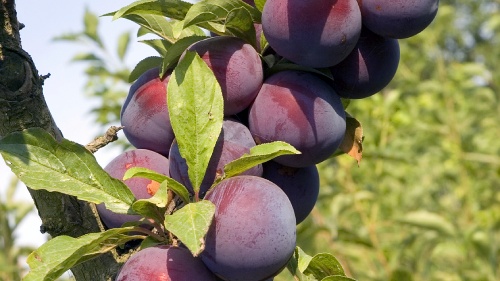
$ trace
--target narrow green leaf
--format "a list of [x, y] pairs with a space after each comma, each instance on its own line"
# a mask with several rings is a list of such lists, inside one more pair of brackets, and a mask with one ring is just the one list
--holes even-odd
[[141, 1], [137, 1], [120, 9], [120, 10], [105, 15], [108, 16], [113, 16], [113, 20], [120, 18], [132, 13], [136, 14], [151, 15], [158, 15], [170, 18], [182, 20], [185, 16], [192, 4], [184, 1], [176, 0], [143, 0]]
[[104, 47], [103, 46], [102, 42], [98, 34], [98, 26], [99, 20], [98, 22], [98, 17], [87, 9], [86, 8], [84, 15], [84, 34], [89, 38], [99, 45], [100, 47]]
[[188, 174], [194, 190], [197, 195], [209, 161], [222, 127], [223, 113], [223, 99], [220, 86], [211, 70], [199, 56], [194, 52], [186, 52], [184, 57], [179, 63], [173, 72], [168, 84], [168, 90], [167, 101], [171, 123], [179, 148], [181, 156], [185, 159], [188, 166]]
[[215, 205], [211, 202], [207, 200], [200, 200], [202, 201], [187, 204], [182, 208], [171, 215], [166, 216], [165, 223], [166, 229], [172, 233], [185, 244], [187, 248], [191, 251], [194, 256], [198, 256], [204, 249], [205, 245], [204, 238], [212, 222], [215, 211]]
[[314, 276], [316, 279], [321, 280], [326, 277], [333, 275], [338, 275], [345, 276], [344, 270], [341, 265], [336, 258], [332, 255], [328, 253], [319, 253], [314, 256], [309, 262], [308, 267], [302, 272], [305, 274]]
[[227, 164], [224, 168], [224, 178], [228, 178], [239, 174], [259, 164], [261, 164], [281, 155], [298, 154], [301, 153], [291, 145], [287, 143], [280, 141], [273, 142], [260, 144], [255, 146], [250, 149], [249, 153], [245, 154], [241, 157]]
[[94, 63], [99, 62], [100, 65], [104, 65], [104, 63], [102, 59], [98, 56], [96, 54], [90, 53], [80, 53], [73, 56], [74, 57], [70, 60], [74, 62], [79, 61], [91, 61]]
[[80, 41], [82, 38], [83, 33], [65, 33], [63, 34], [52, 38], [52, 40], [57, 41], [68, 41], [73, 42]]
[[105, 232], [96, 233], [92, 233], [76, 238], [65, 236], [58, 236], [48, 241], [28, 256], [27, 262], [30, 267], [30, 272], [24, 277], [23, 281], [44, 281], [55, 280], [68, 270], [74, 266], [101, 254], [108, 252], [117, 246], [125, 243], [131, 240], [142, 238], [144, 236], [132, 236], [123, 234], [129, 232], [134, 228], [130, 227], [128, 228], [121, 228], [111, 229]]
[[190, 203], [190, 195], [188, 190], [185, 186], [173, 179], [149, 169], [140, 167], [133, 167], [128, 169], [124, 175], [123, 180], [126, 180], [135, 177], [140, 177], [145, 178], [159, 182], [162, 185], [166, 185], [167, 189], [172, 190], [176, 194], [186, 203]]
[[[151, 56], [152, 57], [147, 57], [140, 61], [134, 68], [131, 72], [128, 79], [129, 82], [132, 82], [138, 79], [143, 73], [152, 68], [158, 67], [162, 65], [163, 60], [161, 57]], [[157, 74], [160, 75], [160, 73]]]
[[31, 188], [37, 190], [42, 189], [53, 192], [58, 192], [74, 196], [82, 200], [98, 204], [104, 202], [109, 210], [118, 213], [127, 213], [135, 199], [134, 195], [124, 183], [117, 179], [113, 178], [103, 170], [91, 153], [82, 146], [78, 144], [65, 139], [59, 142], [41, 128], [34, 128], [10, 134], [0, 140], [0, 152], [7, 164], [18, 177], [22, 181]]
[[186, 49], [188, 47], [192, 44], [201, 40], [208, 38], [207, 36], [191, 36], [182, 38], [177, 41], [167, 50], [167, 54], [163, 58], [163, 63], [162, 70], [163, 72], [173, 67], [177, 63], [179, 59]]
[[420, 228], [434, 230], [446, 235], [453, 236], [455, 235], [455, 229], [454, 225], [440, 215], [423, 210], [419, 210], [414, 212], [408, 213], [401, 218], [397, 220], [398, 222], [418, 227]]
[[129, 32], [124, 32], [119, 36], [118, 41], [117, 52], [120, 59], [123, 60], [127, 51], [131, 39], [130, 34]]

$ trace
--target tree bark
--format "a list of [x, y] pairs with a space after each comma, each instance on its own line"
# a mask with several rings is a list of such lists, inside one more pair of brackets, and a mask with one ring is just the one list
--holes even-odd
[[[0, 0], [0, 117], [0, 138], [10, 133], [33, 127], [40, 127], [50, 133], [58, 140], [62, 139], [62, 134], [53, 119], [43, 96], [43, 84], [46, 77], [40, 76], [30, 55], [22, 49], [19, 30], [22, 24], [18, 23], [14, 0]], [[64, 235], [78, 237], [86, 233], [103, 231], [103, 227], [98, 216], [94, 205], [78, 200], [74, 197], [54, 192], [49, 192], [42, 190], [32, 190], [28, 188], [33, 199], [42, 223], [39, 231], [48, 233], [53, 237]], [[114, 251], [74, 267], [72, 271], [77, 281], [84, 280], [112, 280], [119, 268], [123, 263], [126, 257], [122, 257]]]

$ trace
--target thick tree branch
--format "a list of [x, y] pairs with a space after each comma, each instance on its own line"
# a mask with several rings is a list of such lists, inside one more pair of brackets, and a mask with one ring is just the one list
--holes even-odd
[[[45, 101], [42, 88], [45, 77], [40, 77], [31, 57], [22, 49], [19, 31], [20, 24], [17, 19], [14, 0], [0, 0], [0, 138], [10, 133], [33, 127], [39, 127], [49, 132], [57, 139], [61, 139], [62, 135], [55, 123]], [[77, 237], [90, 232], [100, 232], [103, 228], [99, 219], [94, 205], [79, 201], [73, 197], [58, 193], [41, 190], [37, 191], [29, 189], [31, 195], [38, 210], [42, 223], [40, 230], [48, 233], [52, 236], [66, 235]], [[116, 251], [87, 262], [72, 269], [76, 280], [111, 280], [123, 262]]]

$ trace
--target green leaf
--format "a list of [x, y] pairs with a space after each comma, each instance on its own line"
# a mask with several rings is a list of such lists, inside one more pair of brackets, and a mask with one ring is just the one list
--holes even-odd
[[105, 232], [87, 234], [77, 238], [66, 236], [58, 236], [48, 241], [28, 256], [27, 262], [30, 267], [30, 271], [23, 280], [28, 281], [48, 281], [55, 280], [72, 267], [85, 261], [107, 252], [119, 245], [135, 239], [143, 238], [143, 236], [132, 236], [123, 234], [129, 232], [134, 228], [131, 227], [127, 228], [121, 228], [111, 229]]
[[[160, 67], [163, 61], [164, 60], [160, 57], [152, 56], [151, 57], [147, 57], [140, 61], [134, 68], [131, 72], [128, 79], [129, 82], [132, 82], [138, 79], [142, 74], [148, 70], [152, 69], [150, 68]], [[157, 74], [160, 75], [160, 73]]]
[[[346, 276], [341, 265], [334, 256], [328, 253], [323, 253], [317, 254], [313, 257], [310, 256], [303, 252], [301, 248], [297, 246], [295, 250], [294, 254], [287, 264], [287, 268], [296, 279], [300, 281], [311, 280], [325, 280], [323, 279], [329, 277]], [[335, 280], [352, 280], [350, 279], [326, 279], [330, 281]]]
[[228, 13], [225, 24], [226, 29], [231, 32], [235, 36], [241, 38], [251, 44], [252, 46], [257, 47], [256, 34], [255, 27], [254, 27], [251, 15], [245, 7], [241, 7], [232, 10]]
[[434, 230], [446, 235], [453, 236], [455, 235], [455, 229], [454, 225], [440, 215], [423, 210], [408, 213], [403, 217], [397, 220], [398, 222], [418, 227], [420, 228]]
[[186, 52], [184, 58], [179, 62], [172, 75], [167, 86], [168, 90], [167, 101], [171, 123], [179, 148], [180, 154], [186, 161], [188, 168], [188, 175], [196, 195], [197, 196], [200, 186], [205, 174], [209, 161], [222, 127], [223, 113], [223, 99], [220, 86], [211, 70], [199, 56], [194, 52]]
[[[355, 281], [357, 280], [341, 275], [334, 275], [326, 277], [322, 279], [320, 280], [322, 281]], [[402, 278], [401, 280], [403, 280]]]
[[155, 238], [151, 236], [147, 236], [141, 243], [139, 249], [141, 250], [146, 248], [153, 247], [155, 246], [164, 244], [164, 242], [159, 241], [155, 239]]
[[167, 187], [167, 181], [163, 181], [160, 185], [154, 196], [147, 199], [140, 199], [135, 202], [132, 206], [132, 208], [136, 213], [148, 218], [150, 218], [160, 224], [164, 221], [164, 216], [167, 204], [169, 200], [168, 196]]
[[120, 9], [120, 10], [105, 15], [112, 15], [114, 20], [132, 13], [136, 14], [149, 15], [158, 15], [170, 18], [182, 20], [185, 16], [192, 4], [187, 2], [176, 0], [144, 0], [140, 1], [137, 1]]
[[104, 202], [107, 209], [117, 213], [127, 213], [135, 199], [134, 195], [124, 183], [108, 175], [100, 166], [93, 155], [81, 145], [64, 139], [58, 143], [50, 134], [39, 128], [33, 128], [10, 134], [0, 140], [0, 152], [7, 164], [18, 177], [22, 181], [33, 190], [43, 189], [52, 192], [58, 192], [74, 196], [80, 199], [97, 204]]
[[133, 177], [140, 177], [145, 178], [156, 181], [162, 184], [166, 184], [167, 189], [171, 190], [175, 193], [186, 203], [190, 203], [190, 197], [188, 189], [185, 186], [173, 179], [149, 169], [140, 167], [132, 167], [126, 171], [124, 175], [123, 180], [129, 179]]
[[[269, 46], [267, 39], [264, 34], [265, 33], [261, 32], [260, 37], [260, 46], [261, 54], [265, 54], [264, 53], [267, 49]], [[270, 66], [272, 66], [271, 64]]]
[[[301, 268], [305, 268], [309, 262], [312, 257], [311, 257], [304, 253], [300, 247], [296, 246], [293, 256], [290, 258], [287, 264], [287, 268], [294, 278], [294, 280], [301, 281], [308, 281], [312, 279], [308, 277], [303, 274]], [[305, 267], [304, 265], [305, 262]]]
[[267, 0], [254, 0], [254, 3], [257, 9], [262, 12], [265, 4]]
[[312, 259], [312, 256], [308, 255], [299, 247], [297, 247], [296, 250], [298, 268], [300, 272], [304, 272], [307, 268]]
[[121, 34], [118, 39], [118, 44], [117, 48], [118, 48], [117, 52], [120, 59], [123, 60], [124, 58], [130, 42], [130, 33], [126, 32], [125, 32]]
[[76, 54], [71, 60], [72, 61], [90, 61], [95, 62], [93, 63], [99, 62], [99, 64], [104, 65], [102, 58], [101, 58], [95, 54], [91, 53], [78, 53], [80, 54]]
[[224, 178], [228, 178], [239, 174], [257, 165], [261, 164], [281, 155], [300, 154], [300, 152], [291, 145], [287, 143], [280, 141], [273, 142], [260, 144], [255, 146], [250, 149], [249, 153], [245, 154], [238, 159], [234, 160], [227, 164], [224, 168]]
[[316, 279], [321, 280], [326, 277], [333, 275], [338, 275], [345, 276], [344, 270], [341, 265], [336, 258], [332, 255], [328, 253], [319, 253], [314, 256], [309, 262], [306, 269], [302, 272], [305, 274], [314, 276]]
[[250, 14], [253, 21], [260, 22], [261, 14], [256, 8], [242, 1], [238, 0], [206, 0], [195, 3], [189, 10], [186, 15], [184, 19], [184, 28], [193, 25], [200, 25], [201, 23], [212, 22], [222, 22], [226, 20], [230, 12], [235, 9], [242, 8], [246, 9]]
[[86, 8], [84, 15], [84, 34], [89, 38], [99, 45], [103, 49], [103, 45], [101, 40], [98, 34], [98, 17], [87, 9]]
[[192, 44], [201, 40], [208, 38], [207, 36], [191, 36], [182, 38], [177, 41], [167, 50], [167, 54], [164, 56], [162, 66], [162, 73], [173, 67], [177, 63], [179, 59], [186, 49], [188, 47]]
[[156, 15], [133, 14], [129, 14], [123, 17], [135, 23], [136, 23], [142, 27], [148, 29], [152, 33], [157, 35], [162, 38], [171, 42], [175, 42], [175, 39], [172, 28], [172, 22], [169, 21], [162, 16]]
[[166, 215], [165, 224], [166, 229], [172, 233], [184, 243], [194, 256], [198, 256], [204, 249], [204, 238], [210, 227], [215, 211], [215, 205], [211, 202], [207, 200], [200, 200], [202, 201], [187, 204], [182, 208], [171, 215]]

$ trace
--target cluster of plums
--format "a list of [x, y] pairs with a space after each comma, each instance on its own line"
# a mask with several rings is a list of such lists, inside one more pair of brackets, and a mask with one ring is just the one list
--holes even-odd
[[[344, 138], [347, 118], [340, 98], [358, 99], [373, 95], [386, 86], [394, 76], [399, 62], [399, 46], [397, 40], [415, 35], [424, 29], [436, 16], [438, 0], [406, 0], [400, 1], [378, 0], [267, 0], [262, 13], [262, 24], [255, 24], [257, 31], [262, 31], [270, 46], [264, 53], [273, 55], [276, 60], [292, 63], [298, 67], [263, 73], [268, 67], [255, 47], [236, 37], [214, 36], [191, 45], [187, 50], [197, 52], [213, 72], [221, 87], [224, 100], [224, 118], [222, 131], [218, 139], [199, 193], [200, 197], [214, 203], [216, 207], [214, 220], [206, 237], [205, 248], [199, 257], [195, 257], [184, 247], [160, 246], [143, 249], [131, 257], [123, 267], [116, 280], [212, 280], [251, 281], [270, 280], [283, 269], [294, 251], [296, 237], [295, 226], [308, 216], [315, 204], [319, 190], [319, 177], [316, 165], [330, 157], [337, 149]], [[146, 167], [173, 178], [193, 191], [188, 175], [186, 162], [180, 154], [170, 122], [166, 97], [171, 70], [160, 78], [158, 68], [146, 72], [132, 85], [121, 112], [121, 120], [126, 137], [136, 149], [125, 151], [104, 168], [111, 176], [121, 179], [129, 167]], [[283, 140], [298, 149], [302, 154], [281, 156], [250, 169], [240, 175], [224, 180], [214, 187], [209, 189], [226, 164], [240, 157], [256, 144]], [[138, 199], [152, 196], [158, 187], [158, 183], [144, 179], [135, 178], [124, 181]], [[125, 222], [139, 219], [133, 216], [113, 214], [99, 204], [98, 209], [103, 222], [109, 228], [118, 227]]]

